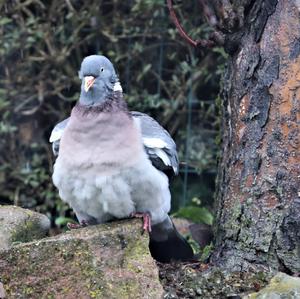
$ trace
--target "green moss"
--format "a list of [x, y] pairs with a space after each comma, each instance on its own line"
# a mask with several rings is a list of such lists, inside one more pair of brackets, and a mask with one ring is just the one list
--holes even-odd
[[30, 295], [34, 293], [34, 289], [33, 288], [29, 286], [25, 286], [23, 290], [23, 293], [26, 295]]
[[119, 288], [116, 293], [116, 298], [132, 298], [132, 294], [138, 294], [139, 286], [136, 280], [135, 282], [132, 281], [125, 281], [127, 282], [123, 283], [117, 287]]
[[288, 298], [286, 299], [293, 298], [300, 298], [300, 278], [292, 277], [287, 275], [283, 273], [278, 273], [277, 275], [272, 278], [268, 286], [256, 293], [253, 293], [247, 296], [247, 299], [273, 298]]
[[239, 231], [241, 224], [238, 220], [240, 218], [242, 211], [242, 207], [239, 201], [237, 200], [238, 201], [233, 201], [235, 202], [234, 206], [230, 208], [230, 217], [229, 217], [224, 225], [225, 225], [225, 230], [229, 238], [230, 236], [237, 234], [238, 230]]
[[89, 293], [92, 299], [93, 298], [101, 298], [102, 294], [101, 290], [98, 289], [94, 291], [90, 291]]
[[137, 262], [142, 262], [145, 257], [149, 259], [149, 251], [147, 239], [144, 237], [135, 242], [129, 242], [129, 245], [126, 247], [124, 257], [124, 267], [129, 270], [135, 273], [137, 273], [141, 272], [141, 269], [137, 266]]
[[[158, 278], [155, 282], [155, 273], [151, 268], [155, 267], [149, 253], [147, 236], [140, 236], [140, 222], [135, 222], [137, 224], [101, 226], [102, 231], [96, 227], [71, 232], [57, 237], [15, 246], [4, 255], [0, 255], [0, 259], [6, 260], [7, 266], [0, 265], [0, 269], [2, 281], [8, 289], [7, 293], [9, 298], [20, 298], [24, 297], [37, 298], [49, 298], [58, 296], [75, 296], [79, 298], [88, 296], [92, 298], [130, 298], [133, 293], [138, 294], [136, 298], [142, 298], [138, 295], [144, 291], [143, 284], [146, 286], [145, 280], [151, 284], [159, 286]], [[147, 293], [152, 294], [149, 298], [156, 298], [161, 289], [157, 287]]]
[[36, 238], [42, 237], [43, 235], [41, 232], [40, 225], [39, 227], [39, 222], [40, 221], [32, 219], [34, 220], [28, 220], [21, 224], [16, 227], [11, 233], [11, 242], [14, 243], [22, 242], [27, 242], [31, 241]]
[[210, 244], [204, 247], [201, 254], [200, 260], [202, 261], [206, 261], [211, 254], [213, 250], [214, 246], [213, 247], [213, 243], [210, 243]]

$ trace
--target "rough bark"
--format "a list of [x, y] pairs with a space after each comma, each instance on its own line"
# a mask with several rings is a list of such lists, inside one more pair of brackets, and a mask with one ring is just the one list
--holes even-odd
[[[247, 269], [254, 265], [263, 265], [289, 273], [300, 272], [300, 210], [299, 187], [299, 125], [300, 71], [300, 2], [295, 0], [265, 0], [243, 1], [230, 1], [230, 9], [223, 6], [223, 16], [227, 9], [227, 20], [224, 24], [223, 31], [227, 30], [225, 46], [230, 55], [225, 81], [223, 109], [223, 148], [219, 171], [218, 185], [216, 231], [216, 249], [212, 258], [214, 262], [236, 270]], [[232, 17], [228, 12], [232, 11]]]

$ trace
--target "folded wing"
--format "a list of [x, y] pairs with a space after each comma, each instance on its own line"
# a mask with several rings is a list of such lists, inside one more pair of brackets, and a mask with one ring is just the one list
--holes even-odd
[[61, 139], [63, 132], [69, 120], [69, 118], [66, 119], [58, 123], [53, 129], [50, 136], [49, 141], [51, 144], [52, 142], [52, 149], [55, 156], [58, 156], [59, 150], [60, 139]]
[[141, 130], [143, 142], [146, 151], [153, 165], [158, 169], [162, 171], [167, 171], [171, 170], [174, 174], [178, 174], [178, 158], [177, 154], [176, 145], [174, 141], [168, 132], [156, 121], [151, 117], [146, 114], [140, 112], [132, 111], [131, 113], [136, 122], [139, 123]]

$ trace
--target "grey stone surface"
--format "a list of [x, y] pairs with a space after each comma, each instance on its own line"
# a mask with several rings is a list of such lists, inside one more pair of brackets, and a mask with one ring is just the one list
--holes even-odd
[[35, 239], [40, 239], [46, 235], [50, 227], [50, 220], [44, 215], [34, 212], [30, 210], [14, 206], [0, 206], [0, 250], [9, 249], [14, 242], [26, 242], [31, 241]]
[[159, 281], [157, 266], [149, 254], [147, 234], [141, 235], [141, 229], [142, 225], [141, 221], [135, 219], [88, 227], [70, 231], [56, 236], [35, 241], [12, 246], [9, 250], [0, 251], [0, 274], [7, 298], [65, 298], [108, 298], [112, 299], [141, 298], [149, 298], [158, 299], [163, 297], [163, 289]]
[[0, 281], [0, 299], [2, 299], [6, 298], [6, 293], [4, 289], [3, 285]]
[[300, 278], [290, 276], [286, 274], [280, 272], [273, 277], [268, 285], [257, 293], [253, 293], [243, 297], [243, 299], [300, 299]]

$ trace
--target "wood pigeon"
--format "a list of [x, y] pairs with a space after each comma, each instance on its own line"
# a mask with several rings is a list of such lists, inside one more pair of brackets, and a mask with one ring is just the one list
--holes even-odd
[[194, 258], [192, 249], [185, 239], [178, 233], [169, 216], [171, 198], [168, 178], [164, 171], [172, 171], [178, 174], [178, 160], [175, 143], [167, 131], [160, 126], [154, 119], [147, 115], [139, 112], [130, 112], [124, 100], [121, 86], [112, 63], [104, 56], [92, 55], [84, 58], [78, 75], [82, 81], [80, 99], [72, 110], [70, 117], [57, 124], [51, 133], [50, 140], [53, 146], [53, 152], [57, 156], [52, 177], [54, 185], [58, 188], [60, 197], [71, 206], [81, 224], [96, 224], [133, 216], [142, 217], [144, 221], [143, 229], [149, 232], [150, 238], [150, 250], [153, 257], [160, 262], [169, 262], [173, 260], [185, 261]]

